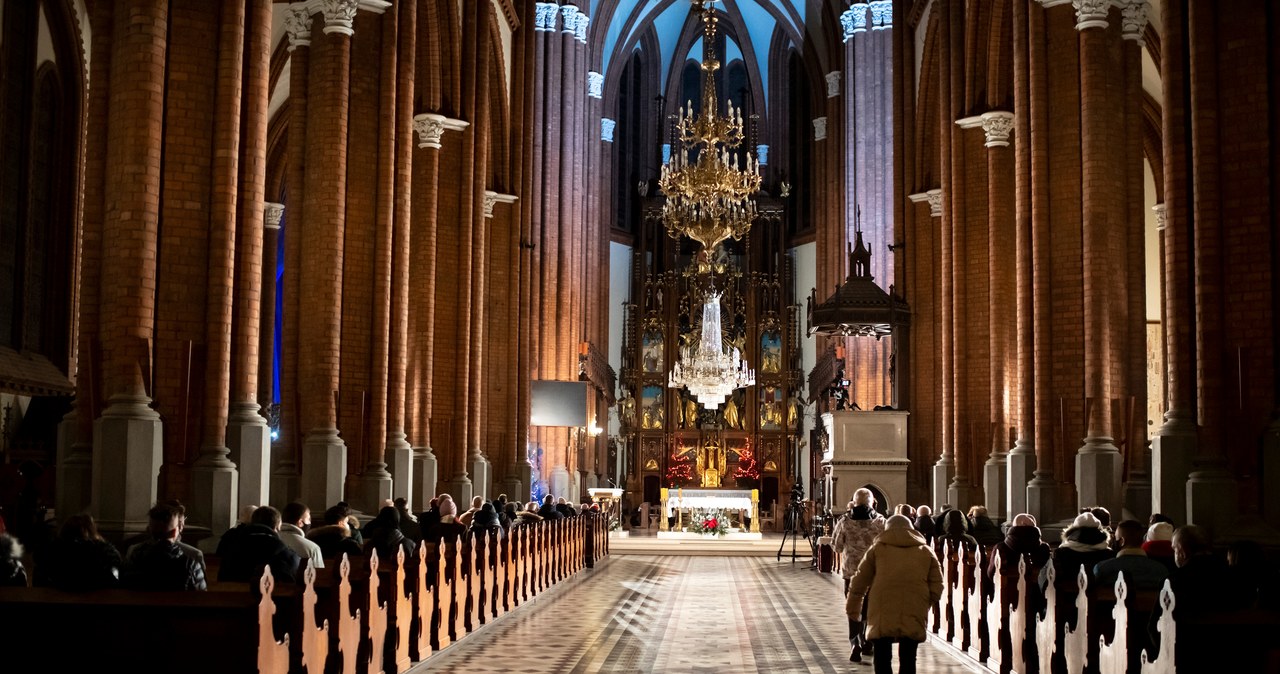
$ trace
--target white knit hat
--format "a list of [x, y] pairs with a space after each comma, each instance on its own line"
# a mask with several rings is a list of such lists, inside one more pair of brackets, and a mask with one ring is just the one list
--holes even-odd
[[1149, 527], [1146, 536], [1146, 541], [1171, 541], [1174, 531], [1174, 527], [1170, 524], [1166, 522], [1157, 522]]
[[1073, 522], [1070, 528], [1087, 528], [1102, 529], [1101, 522], [1090, 512], [1084, 512], [1077, 516]]

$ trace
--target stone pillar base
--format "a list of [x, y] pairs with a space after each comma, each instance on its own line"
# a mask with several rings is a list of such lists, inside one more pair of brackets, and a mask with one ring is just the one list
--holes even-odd
[[1191, 473], [1186, 483], [1187, 515], [1187, 522], [1207, 528], [1212, 536], [1225, 531], [1238, 516], [1238, 510], [1236, 490], [1237, 484], [1233, 476], [1226, 471], [1215, 466], [1211, 469], [1201, 470]]
[[1144, 472], [1141, 473], [1131, 473], [1130, 479], [1124, 486], [1124, 519], [1135, 519], [1141, 522], [1146, 522], [1152, 512], [1152, 485], [1148, 475]]
[[1123, 504], [1122, 479], [1123, 461], [1118, 449], [1112, 442], [1111, 438], [1103, 437], [1086, 438], [1085, 444], [1077, 452], [1075, 464], [1075, 479], [1080, 507], [1102, 506], [1112, 513], [1118, 515], [1122, 512]]
[[989, 516], [994, 520], [1011, 520], [1012, 514], [1006, 511], [1008, 501], [1007, 494], [1007, 481], [1008, 465], [1005, 455], [1001, 454], [992, 457], [985, 463], [983, 471], [983, 484], [984, 504], [988, 511]]
[[[286, 460], [277, 456], [276, 467], [270, 476], [270, 485], [271, 505], [281, 510], [288, 503], [295, 500], [302, 500], [300, 481], [296, 465], [291, 458]], [[279, 454], [281, 449], [277, 446], [273, 446], [273, 454]]]
[[58, 487], [55, 505], [57, 518], [61, 520], [69, 515], [86, 511], [90, 508], [93, 489], [93, 471], [91, 447], [77, 442], [78, 426], [77, 411], [73, 409], [58, 425], [58, 433], [56, 478]]
[[[239, 495], [236, 502], [237, 507], [248, 504], [261, 505], [271, 503], [271, 475], [270, 470], [271, 448], [271, 431], [265, 419], [259, 413], [259, 405], [255, 403], [233, 403], [227, 429], [227, 441], [231, 461], [237, 465], [239, 479]], [[215, 533], [221, 531], [214, 526]]]
[[407, 442], [403, 433], [393, 433], [386, 449], [385, 454], [389, 461], [392, 478], [392, 498], [405, 497], [408, 501], [408, 507], [410, 511], [421, 510], [420, 505], [425, 502], [415, 497], [414, 490], [414, 472], [413, 468], [414, 458], [414, 450]]
[[531, 489], [532, 481], [532, 468], [527, 461], [517, 461], [511, 468], [508, 474], [506, 490], [510, 498], [520, 500], [527, 503], [532, 497]]
[[1181, 424], [1167, 423], [1152, 441], [1152, 507], [1154, 511], [1167, 515], [1176, 522], [1187, 522], [1187, 480], [1190, 473], [1198, 442], [1194, 425], [1185, 422]]
[[365, 512], [376, 516], [386, 501], [392, 499], [393, 478], [385, 469], [385, 464], [378, 464], [365, 471], [358, 479], [360, 499], [360, 506]]
[[966, 479], [959, 481], [953, 479], [952, 484], [948, 486], [947, 493], [947, 502], [957, 509], [967, 512], [970, 507], [977, 504], [980, 496], [978, 487], [972, 484]]
[[[192, 523], [208, 526], [210, 530], [216, 534], [220, 534], [236, 524], [236, 516], [240, 503], [238, 499], [239, 476], [233, 464], [225, 460], [221, 462], [210, 462], [211, 465], [196, 465], [191, 469], [192, 488], [188, 517]], [[260, 500], [252, 502], [260, 505]]]
[[[953, 461], [948, 457], [944, 457], [932, 466], [932, 507], [935, 512], [939, 512], [942, 505], [949, 503], [948, 489], [955, 475], [955, 467]], [[885, 504], [889, 507], [893, 504]]]
[[488, 500], [493, 500], [490, 495], [492, 468], [490, 462], [483, 455], [477, 454], [472, 454], [469, 463], [472, 484], [473, 494], [481, 496]]
[[344, 499], [344, 486], [347, 463], [347, 448], [335, 429], [315, 429], [307, 434], [302, 447], [302, 466], [300, 480], [302, 501], [314, 510], [323, 510]]
[[1027, 487], [1034, 477], [1034, 472], [1036, 465], [1036, 457], [1030, 443], [1025, 443], [1020, 440], [1006, 458], [1006, 483], [1007, 511], [1010, 519], [1018, 514], [1029, 512], [1028, 507]]
[[1050, 522], [1056, 517], [1058, 510], [1058, 485], [1050, 476], [1036, 475], [1027, 486], [1026, 490], [1027, 506], [1026, 512], [1036, 518], [1037, 522], [1042, 524]]
[[451, 494], [454, 501], [458, 506], [460, 514], [470, 507], [470, 503], [473, 493], [473, 485], [471, 479], [465, 474], [458, 474], [446, 483], [447, 493]]
[[571, 486], [570, 476], [564, 466], [557, 466], [552, 469], [547, 482], [548, 493], [558, 498], [563, 497], [568, 498]]
[[149, 406], [150, 399], [144, 396], [114, 396], [100, 418], [95, 420], [92, 462], [93, 485], [91, 503], [101, 533], [122, 536], [142, 532], [147, 526], [147, 514], [157, 498], [157, 480], [162, 461], [163, 428], [159, 414]]
[[438, 467], [436, 458], [429, 447], [415, 447], [412, 468], [413, 472], [412, 485], [413, 495], [409, 497], [416, 503], [419, 510], [423, 509], [437, 493]]

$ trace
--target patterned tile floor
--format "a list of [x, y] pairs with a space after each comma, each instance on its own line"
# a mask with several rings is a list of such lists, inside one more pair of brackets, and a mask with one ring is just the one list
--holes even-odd
[[[771, 558], [726, 557], [614, 556], [592, 571], [587, 571], [421, 663], [414, 671], [486, 673], [535, 672], [690, 672], [872, 672], [870, 657], [858, 666], [848, 662], [847, 624], [844, 617], [840, 578], [811, 571], [805, 563], [778, 562]], [[919, 650], [918, 671], [924, 674], [958, 674], [970, 670], [926, 642]]]

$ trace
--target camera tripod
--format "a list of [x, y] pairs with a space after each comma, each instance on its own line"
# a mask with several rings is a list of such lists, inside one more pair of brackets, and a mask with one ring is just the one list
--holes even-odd
[[788, 539], [791, 539], [791, 562], [795, 563], [797, 556], [796, 548], [797, 538], [802, 535], [807, 541], [810, 537], [808, 524], [805, 518], [805, 511], [803, 503], [803, 487], [798, 481], [793, 487], [790, 500], [784, 518], [784, 535], [777, 554], [776, 559], [780, 561]]

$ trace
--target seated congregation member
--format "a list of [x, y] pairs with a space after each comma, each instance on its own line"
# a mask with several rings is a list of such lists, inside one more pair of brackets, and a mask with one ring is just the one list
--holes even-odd
[[[866, 552], [885, 528], [885, 520], [874, 508], [874, 498], [870, 490], [862, 488], [855, 491], [847, 513], [837, 524], [833, 542], [833, 550], [841, 556], [841, 569], [846, 595], [851, 582]], [[852, 661], [860, 662], [862, 653], [869, 652], [863, 633], [865, 609], [864, 613], [849, 620], [849, 635]]]
[[906, 516], [896, 515], [887, 520], [884, 531], [868, 550], [851, 582], [846, 603], [846, 613], [851, 621], [861, 618], [863, 602], [870, 602], [865, 615], [867, 637], [875, 644], [875, 673], [892, 674], [892, 645], [898, 643], [899, 672], [914, 673], [917, 647], [926, 639], [926, 625], [931, 606], [942, 597], [942, 578], [940, 566], [932, 550]]
[[1159, 562], [1149, 558], [1142, 548], [1145, 531], [1143, 525], [1135, 520], [1124, 520], [1116, 526], [1115, 535], [1119, 549], [1114, 558], [1098, 562], [1093, 569], [1097, 587], [1101, 590], [1114, 587], [1119, 574], [1123, 573], [1130, 592], [1146, 591], [1151, 592], [1159, 591], [1169, 574], [1167, 568]]
[[417, 542], [409, 539], [400, 531], [399, 511], [393, 506], [387, 506], [382, 508], [377, 516], [366, 528], [365, 552], [376, 550], [379, 558], [384, 565], [395, 558], [402, 549], [406, 558], [412, 558], [415, 553]]
[[976, 548], [977, 540], [969, 532], [969, 525], [964, 513], [954, 508], [943, 513], [940, 532], [934, 540], [944, 540], [967, 544]]
[[898, 504], [894, 510], [894, 515], [901, 515], [909, 519], [914, 521], [916, 515], [914, 507], [908, 504]]
[[1145, 540], [1141, 547], [1147, 554], [1149, 558], [1163, 564], [1170, 573], [1177, 569], [1172, 542], [1174, 531], [1174, 525], [1160, 520], [1150, 525], [1145, 535]]
[[88, 591], [115, 587], [119, 585], [121, 558], [116, 548], [99, 535], [93, 518], [88, 513], [69, 516], [59, 530], [57, 536], [35, 555], [34, 566], [34, 585], [74, 591]]
[[182, 525], [183, 513], [176, 507], [167, 503], [159, 503], [148, 512], [148, 533], [150, 540], [132, 546], [128, 552], [121, 585], [130, 589], [149, 591], [202, 591], [207, 589], [204, 566], [186, 553], [178, 544]]
[[461, 534], [465, 533], [467, 527], [458, 521], [457, 514], [457, 507], [451, 496], [447, 494], [443, 494], [438, 497], [438, 504], [439, 520], [428, 527], [424, 525], [423, 536], [428, 543], [439, 544], [443, 542], [454, 542]]
[[338, 558], [345, 553], [350, 557], [355, 557], [363, 554], [363, 550], [360, 544], [353, 538], [350, 526], [348, 522], [348, 510], [346, 506], [336, 505], [325, 511], [322, 526], [313, 528], [307, 533], [307, 538], [318, 546], [323, 558]]
[[932, 513], [932, 509], [927, 505], [921, 505], [916, 510], [916, 516], [914, 524], [917, 531], [925, 537], [927, 542], [931, 543], [935, 535], [936, 528]]
[[970, 522], [970, 533], [985, 550], [1001, 542], [1004, 538], [999, 528], [989, 516], [987, 508], [979, 504], [971, 507], [968, 513], [968, 518]]
[[[1093, 570], [1098, 563], [1113, 558], [1115, 554], [1110, 547], [1110, 537], [1102, 528], [1100, 521], [1090, 512], [1082, 512], [1063, 533], [1062, 542], [1052, 553], [1052, 563], [1056, 576], [1055, 584], [1060, 605], [1066, 602], [1072, 610], [1070, 615], [1074, 616], [1074, 597], [1078, 590], [1077, 576], [1082, 565], [1089, 580], [1089, 587], [1094, 587]], [[1041, 573], [1040, 583], [1043, 590], [1047, 585], [1047, 565], [1046, 570]]]
[[539, 508], [538, 513], [544, 520], [557, 521], [564, 519], [564, 515], [556, 506], [555, 499], [551, 494], [547, 494], [543, 498], [541, 507]]
[[500, 528], [500, 523], [498, 519], [497, 513], [492, 503], [485, 502], [472, 519], [470, 529], [474, 532], [486, 532]]
[[458, 521], [465, 526], [470, 526], [472, 519], [481, 508], [484, 502], [483, 496], [475, 496], [472, 500], [470, 509], [458, 516]]
[[28, 577], [22, 561], [24, 550], [17, 538], [6, 533], [0, 533], [0, 587], [26, 587], [28, 583]]
[[414, 542], [415, 546], [424, 538], [417, 518], [409, 511], [407, 498], [403, 497], [397, 497], [394, 501], [393, 505], [399, 513], [400, 519], [400, 523], [399, 527], [401, 532], [405, 537]]
[[254, 512], [258, 509], [257, 505], [248, 504], [241, 507], [238, 513], [237, 525], [223, 533], [218, 543], [215, 554], [220, 557], [224, 556], [227, 549], [236, 545], [236, 540], [245, 534], [248, 526], [252, 523], [252, 517]]
[[515, 502], [506, 502], [500, 515], [500, 521], [505, 531], [510, 531], [511, 528], [519, 524], [518, 518], [519, 508], [519, 504]]
[[1035, 518], [1029, 514], [1022, 513], [1015, 516], [1009, 529], [1002, 541], [995, 545], [989, 554], [987, 572], [989, 576], [995, 577], [995, 563], [998, 556], [1001, 565], [1000, 572], [1003, 596], [1010, 601], [1016, 601], [1018, 574], [1020, 562], [1025, 559], [1027, 563], [1027, 577], [1033, 581], [1039, 577], [1040, 572], [1051, 558], [1051, 547], [1042, 540]]
[[516, 513], [519, 519], [518, 524], [524, 525], [544, 521], [538, 511], [538, 503], [535, 501], [530, 501], [525, 507]]
[[256, 582], [260, 576], [263, 568], [269, 566], [276, 583], [281, 584], [297, 582], [301, 558], [278, 536], [282, 521], [279, 511], [269, 506], [263, 506], [255, 510], [249, 523], [222, 557], [218, 578], [218, 582]]
[[308, 560], [313, 569], [324, 569], [324, 556], [318, 544], [306, 538], [306, 530], [310, 528], [311, 522], [310, 509], [304, 504], [296, 501], [288, 504], [282, 513], [282, 521], [279, 534], [282, 541], [303, 559]]
[[506, 494], [500, 494], [499, 497], [492, 502], [493, 506], [498, 518], [499, 524], [504, 530], [510, 530], [511, 522], [506, 511], [506, 507], [508, 503], [508, 498]]

